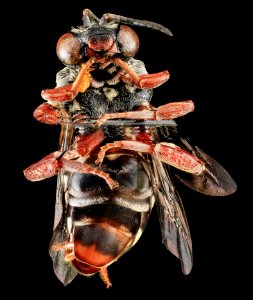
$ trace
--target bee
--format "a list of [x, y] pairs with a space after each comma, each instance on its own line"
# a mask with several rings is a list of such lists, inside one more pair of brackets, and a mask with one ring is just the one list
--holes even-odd
[[108, 288], [112, 286], [107, 268], [135, 245], [143, 233], [148, 222], [151, 211], [155, 205], [158, 212], [163, 243], [170, 252], [181, 260], [181, 267], [184, 274], [190, 274], [192, 267], [192, 242], [190, 232], [182, 202], [174, 183], [177, 179], [193, 190], [211, 196], [223, 196], [233, 194], [238, 186], [226, 170], [217, 162], [179, 133], [178, 126], [174, 119], [184, 116], [194, 110], [194, 104], [192, 100], [173, 102], [157, 107], [151, 104], [153, 90], [166, 82], [170, 75], [168, 70], [152, 74], [147, 73], [144, 62], [134, 58], [140, 44], [138, 35], [131, 27], [140, 26], [158, 31], [172, 37], [170, 29], [154, 22], [105, 13], [100, 19], [88, 9], [84, 9], [82, 18], [83, 24], [60, 37], [56, 46], [57, 55], [65, 67], [56, 74], [56, 88], [43, 90], [41, 94], [45, 102], [35, 109], [34, 116], [41, 123], [60, 125], [59, 149], [26, 168], [23, 173], [27, 179], [33, 181], [41, 180], [58, 175], [53, 234], [49, 248], [55, 274], [64, 285], [69, 284], [78, 274], [89, 276], [99, 273]]

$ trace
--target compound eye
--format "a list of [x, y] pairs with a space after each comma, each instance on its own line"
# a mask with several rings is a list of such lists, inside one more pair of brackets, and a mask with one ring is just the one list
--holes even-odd
[[126, 57], [134, 57], [138, 50], [140, 45], [138, 36], [134, 30], [133, 30], [129, 27], [125, 25], [121, 25], [120, 28], [117, 38], [121, 51], [122, 55]]
[[67, 65], [73, 65], [77, 64], [81, 62], [81, 55], [80, 53], [81, 45], [79, 41], [74, 35], [70, 33], [67, 33], [62, 35], [59, 39], [57, 43], [56, 49], [56, 53], [58, 57], [62, 62], [63, 63]]

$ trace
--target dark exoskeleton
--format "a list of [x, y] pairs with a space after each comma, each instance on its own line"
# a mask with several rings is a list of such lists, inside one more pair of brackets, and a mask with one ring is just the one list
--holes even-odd
[[157, 206], [160, 222], [163, 242], [169, 251], [181, 260], [182, 270], [185, 274], [190, 273], [192, 266], [192, 243], [188, 224], [180, 197], [174, 186], [174, 176], [196, 191], [207, 195], [224, 196], [236, 191], [236, 183], [222, 166], [178, 133], [177, 123], [173, 120], [194, 110], [193, 101], [171, 102], [157, 108], [151, 105], [152, 89], [158, 87], [169, 79], [168, 71], [148, 75], [143, 62], [134, 58], [139, 46], [138, 36], [128, 25], [151, 28], [172, 36], [168, 29], [157, 23], [133, 19], [106, 13], [100, 20], [87, 8], [83, 13], [83, 25], [63, 35], [57, 43], [57, 56], [67, 66], [57, 74], [57, 88], [42, 91], [42, 96], [46, 101], [35, 110], [34, 116], [38, 121], [50, 124], [61, 124], [60, 149], [27, 168], [24, 172], [27, 179], [34, 181], [44, 179], [58, 174], [54, 229], [49, 251], [52, 258], [55, 272], [63, 284], [69, 284], [78, 273], [89, 277], [98, 272], [108, 287], [112, 286], [106, 268], [131, 248], [141, 236], [148, 221], [153, 205]]

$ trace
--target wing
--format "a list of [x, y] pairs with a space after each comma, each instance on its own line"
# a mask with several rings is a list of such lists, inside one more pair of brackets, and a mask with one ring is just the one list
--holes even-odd
[[162, 242], [170, 252], [181, 260], [181, 267], [184, 274], [189, 274], [192, 268], [193, 261], [192, 254], [192, 243], [188, 224], [181, 199], [174, 186], [170, 176], [166, 165], [154, 157], [152, 157], [152, 166], [151, 179], [153, 183], [155, 196], [156, 196], [156, 206], [157, 206], [160, 223], [162, 238]]
[[[69, 241], [69, 235], [67, 227], [67, 205], [65, 199], [65, 193], [66, 187], [68, 180], [68, 175], [64, 171], [60, 171], [57, 180], [57, 187], [55, 209], [54, 223], [53, 234], [50, 242], [49, 249], [49, 254], [53, 262], [54, 271], [59, 280], [65, 285], [69, 284], [76, 276], [78, 273], [70, 264], [69, 262], [65, 262], [64, 257], [64, 251], [60, 250], [56, 250], [52, 249], [52, 246], [61, 245], [68, 241]], [[59, 143], [61, 152], [67, 150], [70, 146], [73, 132], [73, 128], [69, 125], [62, 125], [60, 138]]]
[[205, 153], [199, 148], [191, 144], [190, 140], [181, 136], [178, 132], [176, 123], [172, 121], [171, 125], [166, 128], [161, 128], [159, 131], [159, 138], [162, 139], [166, 138], [167, 141], [170, 140], [177, 145], [183, 149], [196, 156], [204, 162], [206, 167], [204, 171], [199, 175], [190, 174], [177, 169], [173, 168], [173, 174], [182, 182], [187, 186], [192, 189], [203, 194], [211, 196], [224, 196], [229, 195], [235, 192], [237, 188], [237, 186], [235, 182], [228, 172], [214, 159]]
[[52, 246], [62, 245], [69, 240], [69, 234], [67, 228], [67, 219], [65, 199], [64, 194], [63, 184], [64, 176], [62, 171], [58, 176], [57, 185], [56, 202], [55, 207], [55, 211], [54, 228], [53, 233], [49, 247], [49, 254], [53, 262], [53, 267], [55, 274], [58, 278], [64, 285], [68, 285], [76, 276], [78, 273], [70, 264], [69, 262], [65, 262], [64, 255], [65, 251], [52, 249]]

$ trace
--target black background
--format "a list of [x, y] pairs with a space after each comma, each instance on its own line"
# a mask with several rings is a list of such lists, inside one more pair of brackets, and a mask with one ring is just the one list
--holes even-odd
[[[245, 182], [243, 176], [250, 152], [244, 142], [243, 136], [246, 125], [244, 114], [247, 106], [242, 83], [246, 77], [242, 69], [244, 62], [244, 30], [247, 19], [239, 20], [247, 10], [243, 5], [233, 4], [224, 7], [212, 1], [203, 1], [199, 4], [189, 1], [157, 1], [142, 4], [137, 1], [44, 1], [15, 4], [8, 12], [9, 20], [5, 27], [8, 38], [7, 48], [10, 59], [4, 58], [8, 66], [5, 76], [8, 80], [8, 106], [10, 125], [6, 131], [10, 141], [6, 145], [11, 163], [11, 175], [13, 187], [7, 189], [7, 222], [5, 233], [10, 240], [4, 254], [8, 257], [8, 278], [21, 294], [34, 296], [43, 292], [48, 293], [68, 294], [72, 297], [105, 296], [139, 295], [154, 292], [160, 298], [201, 295], [203, 299], [212, 294], [220, 295], [238, 292], [242, 295], [247, 288], [245, 271], [250, 259], [250, 250], [246, 238], [247, 220], [245, 216], [247, 209], [245, 203], [249, 198], [244, 191]], [[78, 276], [69, 286], [64, 287], [54, 275], [51, 261], [48, 254], [48, 246], [52, 232], [56, 183], [56, 177], [38, 182], [28, 182], [21, 171], [47, 154], [57, 149], [60, 127], [41, 124], [31, 116], [35, 108], [43, 102], [40, 93], [42, 89], [55, 87], [55, 74], [64, 67], [56, 57], [55, 46], [59, 37], [73, 26], [81, 25], [82, 12], [83, 8], [90, 8], [99, 18], [106, 12], [157, 22], [167, 27], [173, 32], [174, 36], [169, 37], [150, 29], [134, 28], [140, 37], [141, 47], [135, 58], [143, 60], [149, 73], [153, 73], [168, 69], [171, 75], [170, 81], [155, 90], [152, 104], [156, 106], [172, 101], [192, 99], [196, 107], [194, 112], [178, 120], [182, 132], [203, 150], [222, 164], [237, 182], [239, 188], [235, 194], [225, 197], [208, 197], [194, 192], [178, 183], [178, 188], [184, 204], [193, 240], [194, 265], [191, 274], [186, 276], [181, 272], [180, 261], [167, 251], [161, 242], [161, 237], [157, 215], [154, 209], [147, 227], [143, 235], [135, 246], [117, 262], [108, 268], [113, 287], [108, 291], [98, 275], [89, 278]]]

